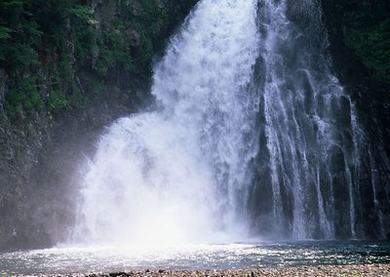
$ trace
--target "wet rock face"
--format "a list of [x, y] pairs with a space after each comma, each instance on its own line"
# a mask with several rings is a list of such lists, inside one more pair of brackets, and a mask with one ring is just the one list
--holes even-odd
[[[362, 201], [361, 213], [367, 221], [364, 231], [372, 237], [377, 237], [378, 223], [374, 221], [377, 215], [372, 199], [368, 196], [376, 190], [377, 197], [376, 202], [382, 216], [384, 228], [389, 230], [390, 224], [390, 193], [389, 182], [390, 132], [390, 84], [389, 79], [384, 78], [378, 71], [380, 67], [376, 68], [367, 64], [366, 57], [359, 52], [356, 47], [361, 46], [348, 43], [348, 37], [351, 33], [365, 35], [365, 29], [374, 30], [380, 37], [385, 38], [385, 34], [380, 34], [381, 30], [379, 27], [385, 19], [389, 9], [389, 2], [381, 0], [373, 2], [367, 1], [340, 1], [330, 0], [321, 2], [323, 10], [323, 19], [328, 31], [330, 43], [329, 50], [335, 70], [342, 84], [355, 103], [359, 118], [365, 130], [365, 151], [366, 155], [363, 160], [364, 167], [368, 169], [361, 171], [360, 176], [362, 185], [361, 190], [366, 196]], [[372, 53], [379, 50], [384, 51], [378, 42]], [[375, 165], [375, 170], [370, 169], [370, 163]], [[380, 62], [381, 57], [377, 56]], [[390, 57], [386, 57], [389, 62]], [[390, 234], [387, 234], [388, 239]]]
[[[1, 220], [0, 233], [0, 246], [5, 247], [22, 247], [23, 243], [20, 239], [21, 237], [25, 238], [28, 244], [33, 243], [29, 235], [29, 229], [19, 228], [20, 224], [26, 223], [33, 225], [29, 220], [29, 212], [31, 208], [31, 199], [34, 194], [34, 187], [28, 179], [31, 172], [38, 162], [39, 158], [39, 154], [47, 138], [47, 131], [50, 127], [51, 123], [51, 119], [45, 116], [32, 115], [30, 122], [21, 128], [7, 121], [3, 116], [0, 120], [0, 151], [1, 155], [0, 164], [0, 174], [1, 178], [0, 185], [0, 216]], [[39, 230], [36, 226], [31, 228]]]
[[0, 70], [0, 113], [4, 113], [4, 106], [3, 104], [5, 100], [6, 91], [7, 87], [7, 81], [8, 77], [5, 71], [1, 69]]
[[[385, 79], [380, 77], [375, 68], [369, 68], [363, 61], [364, 57], [347, 43], [347, 36], [352, 30], [356, 33], [361, 32], [361, 27], [365, 24], [368, 29], [376, 30], [374, 27], [381, 24], [389, 10], [389, 2], [381, 0], [376, 2], [362, 1], [353, 2], [329, 0], [331, 1], [321, 1], [323, 12], [323, 20], [326, 25], [330, 42], [329, 49], [335, 69], [342, 83], [357, 105], [360, 118], [369, 134], [369, 140], [372, 145], [381, 145], [382, 154], [377, 153], [378, 156], [387, 156], [380, 159], [388, 161], [390, 153], [390, 144], [385, 142], [390, 141], [390, 79]], [[376, 33], [379, 36], [385, 38], [385, 34]], [[390, 57], [386, 57], [389, 62]], [[381, 60], [382, 56], [377, 59]]]
[[137, 31], [130, 29], [126, 31], [126, 34], [129, 39], [130, 46], [133, 47], [137, 48], [140, 47], [141, 43], [141, 36]]

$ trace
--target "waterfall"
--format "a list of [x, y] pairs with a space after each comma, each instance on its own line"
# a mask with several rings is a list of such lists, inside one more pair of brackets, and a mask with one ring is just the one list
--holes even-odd
[[[352, 120], [356, 117], [352, 102], [345, 93], [337, 78], [332, 74], [330, 62], [326, 54], [327, 41], [326, 32], [321, 23], [321, 11], [317, 1], [261, 1], [260, 16], [260, 38], [263, 79], [261, 85], [263, 96], [264, 128], [263, 132], [267, 142], [269, 172], [271, 179], [268, 185], [272, 187], [272, 212], [260, 215], [260, 221], [272, 225], [272, 230], [287, 233], [294, 239], [323, 238], [331, 239], [337, 236], [335, 226], [340, 220], [347, 229], [345, 237], [355, 237], [355, 181], [351, 173], [355, 171], [357, 147], [353, 134], [360, 127]], [[261, 201], [262, 196], [257, 196], [257, 201]]]
[[256, 154], [256, 118], [258, 111], [258, 96], [250, 86], [253, 75], [253, 69], [258, 53], [258, 40], [256, 20], [256, 0], [234, 0], [220, 1], [206, 0], [199, 4], [179, 33], [172, 39], [164, 57], [154, 68], [152, 93], [156, 99], [158, 107], [156, 111], [137, 114], [117, 120], [101, 138], [95, 158], [91, 163], [82, 188], [82, 203], [80, 209], [80, 221], [77, 232], [88, 238], [92, 242], [111, 242], [168, 243], [224, 240], [228, 236], [245, 232], [245, 194], [250, 183], [249, 164]]
[[[290, 0], [204, 0], [199, 2], [180, 30], [171, 40], [164, 56], [154, 67], [152, 92], [156, 101], [156, 109], [122, 118], [113, 123], [100, 138], [95, 157], [89, 164], [83, 181], [75, 237], [93, 243], [147, 243], [208, 242], [242, 240], [251, 236], [278, 238], [309, 239], [357, 238], [364, 236], [361, 201], [364, 196], [361, 185], [362, 149], [364, 134], [360, 126], [355, 106], [333, 73], [326, 50], [328, 42], [322, 22], [320, 4], [315, 0], [294, 1]], [[385, 232], [374, 180], [372, 184], [374, 208], [378, 213], [381, 235]]]

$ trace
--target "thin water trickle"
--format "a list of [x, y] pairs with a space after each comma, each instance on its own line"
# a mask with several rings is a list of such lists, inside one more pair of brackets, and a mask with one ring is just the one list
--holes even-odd
[[268, 152], [261, 160], [269, 165], [270, 182], [263, 173], [255, 185], [260, 187], [258, 194], [253, 196], [254, 201], [268, 201], [260, 194], [267, 191], [267, 186], [272, 187], [272, 216], [263, 210], [258, 210], [253, 220], [258, 232], [262, 233], [262, 225], [268, 226], [268, 235], [275, 237], [275, 232], [279, 232], [279, 237], [288, 237], [294, 239], [333, 239], [337, 237], [352, 238], [357, 237], [356, 222], [356, 199], [359, 195], [359, 179], [355, 174], [360, 171], [360, 150], [361, 142], [357, 136], [361, 132], [353, 104], [336, 77], [332, 73], [331, 64], [326, 51], [328, 44], [326, 30], [321, 23], [321, 10], [318, 1], [313, 0], [303, 1], [271, 1], [263, 0], [259, 9], [261, 72], [262, 80], [259, 85], [264, 106], [259, 112], [264, 115], [264, 128], [259, 131], [265, 135]]

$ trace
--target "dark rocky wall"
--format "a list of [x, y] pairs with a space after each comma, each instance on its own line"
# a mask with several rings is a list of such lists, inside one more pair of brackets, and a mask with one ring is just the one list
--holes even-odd
[[[329, 48], [333, 63], [339, 78], [358, 105], [358, 110], [361, 115], [361, 119], [366, 122], [366, 127], [374, 134], [377, 129], [380, 139], [384, 142], [390, 141], [390, 77], [388, 71], [390, 64], [390, 24], [389, 20], [390, 14], [390, 2], [385, 0], [373, 1], [358, 0], [350, 1], [344, 1], [328, 0], [322, 2], [323, 14], [323, 18], [328, 30], [330, 43]], [[370, 39], [370, 37], [377, 37], [376, 45], [360, 45], [357, 38], [350, 43], [350, 34], [361, 33], [362, 38]], [[387, 155], [390, 153], [390, 143], [384, 143]], [[377, 26], [387, 26], [386, 30], [383, 30]], [[367, 59], [374, 60], [368, 63]], [[370, 55], [364, 55], [364, 53], [370, 53]], [[373, 61], [377, 61], [376, 65]]]
[[[366, 198], [362, 200], [362, 205], [360, 212], [362, 221], [357, 223], [362, 225], [366, 234], [369, 238], [378, 238], [378, 207], [382, 215], [385, 229], [390, 230], [390, 150], [390, 77], [389, 73], [390, 63], [390, 2], [385, 0], [374, 1], [358, 0], [351, 1], [329, 0], [322, 0], [323, 18], [329, 34], [329, 50], [335, 70], [342, 84], [355, 102], [360, 121], [365, 131], [364, 137], [365, 141], [363, 163], [366, 170], [361, 171], [361, 190], [365, 192]], [[378, 200], [376, 209], [371, 198], [373, 182], [377, 190]], [[389, 233], [386, 238], [390, 238]]]

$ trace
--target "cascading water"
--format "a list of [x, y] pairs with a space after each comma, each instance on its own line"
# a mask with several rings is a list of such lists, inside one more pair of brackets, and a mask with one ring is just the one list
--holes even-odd
[[[359, 126], [354, 106], [333, 74], [325, 51], [327, 44], [326, 32], [320, 23], [321, 14], [319, 4], [314, 0], [291, 1], [283, 0], [203, 0], [197, 6], [182, 29], [171, 41], [164, 58], [155, 66], [152, 91], [158, 106], [156, 111], [142, 113], [123, 118], [114, 123], [101, 138], [96, 156], [89, 166], [82, 188], [82, 197], [75, 236], [76, 240], [85, 239], [93, 243], [142, 243], [212, 242], [240, 239], [253, 235], [300, 239], [348, 237], [361, 237], [363, 232], [357, 223], [361, 206], [360, 168], [361, 164], [360, 149], [364, 135]], [[380, 210], [377, 202], [374, 208]]]
[[245, 220], [244, 205], [240, 198], [250, 183], [247, 170], [249, 162], [256, 153], [255, 130], [258, 102], [257, 95], [250, 90], [253, 69], [258, 53], [256, 17], [256, 0], [238, 0], [218, 1], [207, 0], [200, 3], [182, 31], [172, 39], [164, 59], [156, 66], [152, 91], [159, 105], [158, 111], [123, 118], [113, 124], [101, 139], [96, 156], [85, 178], [82, 194], [81, 221], [78, 231], [86, 231], [90, 240], [96, 242], [126, 241], [155, 244], [159, 243], [192, 242], [224, 239], [221, 233], [243, 232], [241, 220]]
[[[291, 1], [274, 1], [262, 0], [260, 4], [259, 11], [260, 47], [259, 78], [257, 85], [261, 91], [260, 126], [260, 140], [264, 149], [259, 151], [257, 181], [253, 187], [249, 202], [253, 218], [252, 225], [255, 231], [271, 236], [299, 239], [324, 239], [364, 237], [363, 225], [367, 224], [361, 213], [362, 205], [359, 201], [363, 197], [369, 197], [361, 187], [362, 153], [364, 146], [364, 133], [359, 126], [355, 107], [350, 98], [344, 91], [338, 80], [331, 72], [331, 64], [326, 54], [328, 43], [325, 30], [321, 22], [321, 11], [319, 1], [313, 0]], [[377, 205], [374, 209], [381, 227], [381, 210]], [[371, 193], [375, 204], [375, 185]], [[379, 237], [383, 237], [385, 231], [381, 229]]]
[[334, 76], [330, 72], [329, 63], [324, 52], [327, 40], [319, 20], [320, 16], [318, 2], [310, 1], [296, 3], [285, 1], [264, 1], [260, 12], [261, 22], [261, 46], [262, 66], [264, 74], [261, 85], [263, 89], [264, 133], [267, 143], [272, 191], [272, 221], [278, 224], [272, 228], [277, 230], [280, 225], [291, 234], [293, 238], [298, 239], [320, 237], [335, 238], [334, 220], [336, 211], [335, 194], [336, 186], [344, 186], [351, 197], [346, 198], [343, 207], [349, 209], [351, 236], [355, 236], [353, 220], [353, 182], [351, 174], [354, 155], [352, 116], [353, 116], [351, 102]]

